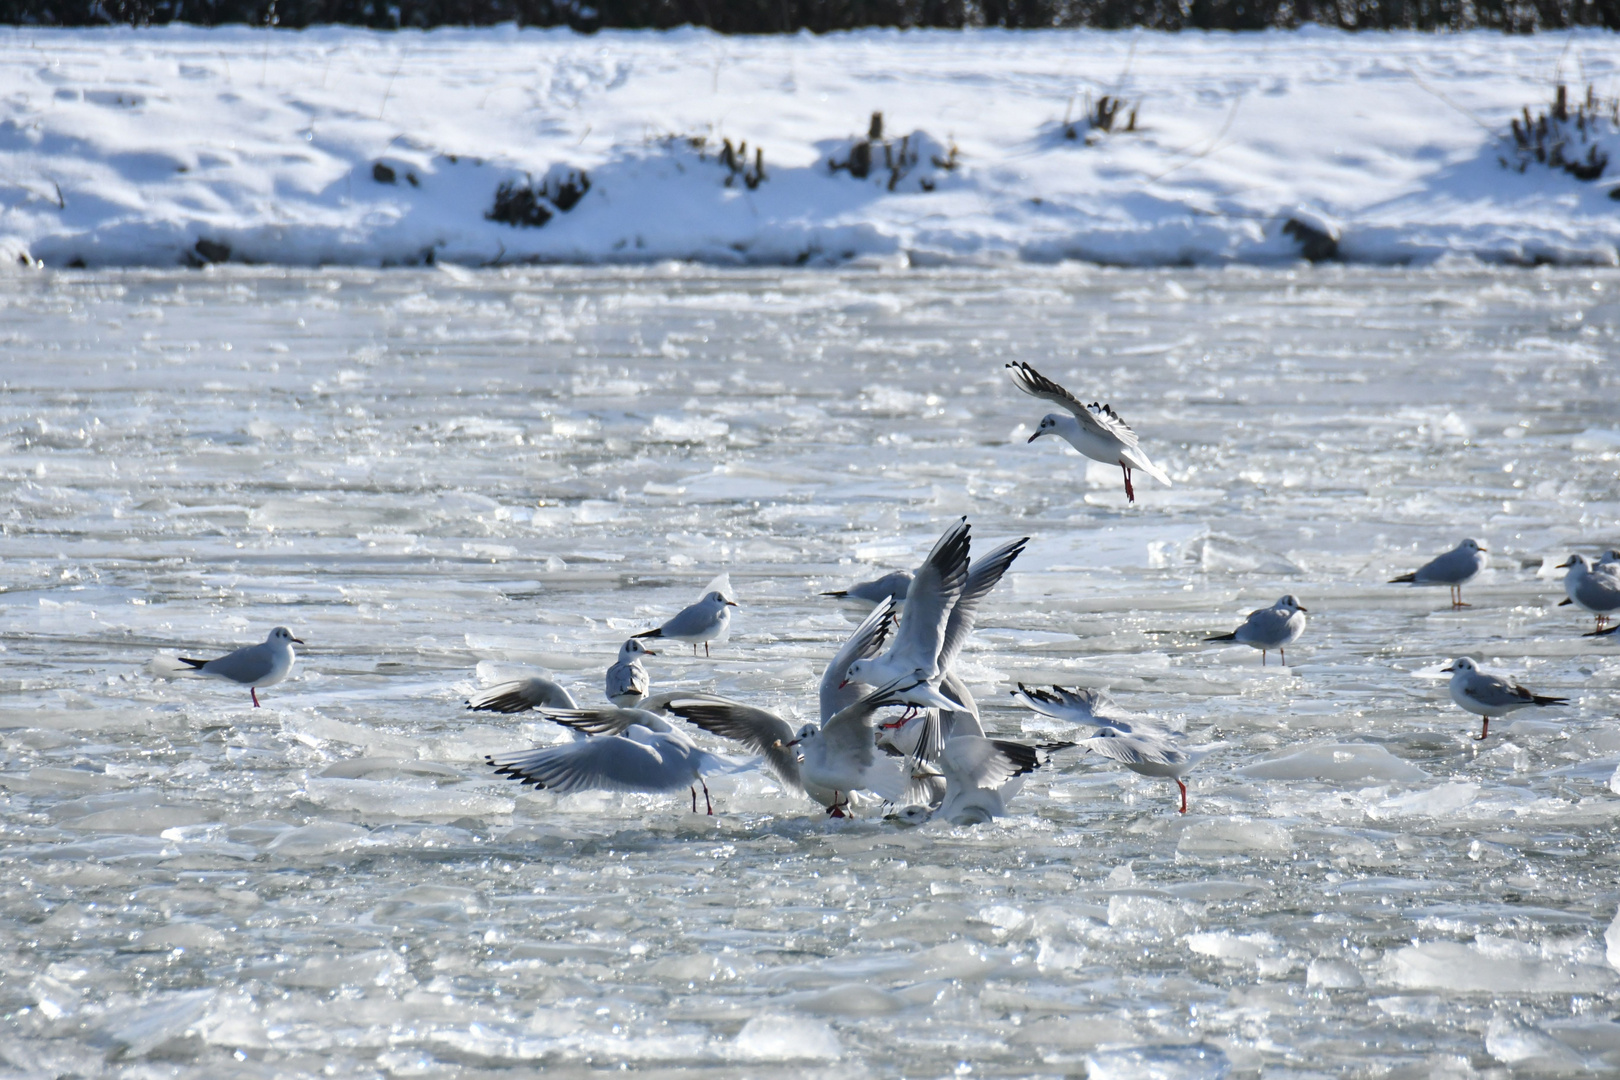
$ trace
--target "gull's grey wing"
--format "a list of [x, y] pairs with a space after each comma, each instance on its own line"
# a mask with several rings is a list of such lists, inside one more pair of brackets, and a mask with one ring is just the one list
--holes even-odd
[[720, 610], [724, 608], [705, 600], [688, 606], [667, 621], [659, 628], [665, 637], [680, 637], [697, 636], [714, 631], [718, 626]]
[[767, 765], [782, 781], [799, 790], [804, 790], [797, 753], [787, 744], [795, 738], [795, 732], [788, 722], [767, 710], [722, 699], [699, 697], [675, 697], [667, 704], [668, 711], [709, 733], [741, 744], [764, 759]]
[[668, 753], [669, 745], [654, 745], [615, 735], [486, 759], [499, 774], [562, 793], [596, 789], [632, 792], [674, 791], [690, 785], [693, 771], [682, 755]]
[[942, 693], [962, 704], [963, 708], [942, 713], [940, 719], [941, 734], [944, 739], [964, 735], [984, 736], [984, 731], [977, 704], [968, 687], [954, 672], [947, 671], [941, 680], [940, 687]]
[[546, 718], [568, 728], [594, 736], [619, 735], [636, 723], [653, 731], [669, 730], [669, 725], [650, 710], [643, 708], [620, 708], [611, 706], [591, 709], [562, 709], [541, 706], [539, 710]]
[[1072, 413], [1083, 427], [1088, 428], [1096, 435], [1116, 439], [1126, 447], [1133, 449], [1139, 445], [1138, 437], [1125, 421], [1107, 405], [1087, 406], [1059, 384], [1041, 374], [1027, 363], [1018, 362], [1006, 364], [1016, 385], [1027, 394], [1055, 403]]
[[880, 654], [893, 629], [897, 612], [893, 599], [883, 598], [846, 642], [824, 671], [819, 688], [819, 719], [824, 723], [835, 714], [860, 698], [859, 687], [847, 686], [840, 689], [851, 662]]
[[1275, 648], [1277, 643], [1286, 642], [1289, 632], [1289, 614], [1276, 607], [1268, 607], [1251, 612], [1244, 624], [1234, 632], [1235, 640], [1247, 644], [1270, 645]]
[[1609, 611], [1620, 608], [1620, 578], [1607, 571], [1589, 571], [1576, 587], [1574, 598], [1584, 606], [1601, 611]]
[[912, 572], [904, 570], [892, 572], [877, 579], [857, 584], [846, 590], [836, 590], [823, 593], [822, 595], [840, 597], [849, 597], [875, 603], [887, 598], [897, 602], [905, 600], [912, 578]]
[[965, 516], [947, 529], [937, 542], [922, 566], [915, 575], [908, 594], [900, 627], [891, 650], [892, 656], [915, 668], [935, 672], [948, 621], [968, 578], [970, 546], [969, 526]]
[[1078, 741], [1077, 746], [1123, 764], [1153, 764], [1165, 766], [1176, 766], [1189, 763], [1193, 760], [1188, 753], [1168, 741], [1107, 734], [1100, 734], [1089, 739]]
[[1414, 572], [1412, 579], [1415, 584], [1439, 583], [1444, 584], [1457, 584], [1467, 581], [1478, 572], [1478, 563], [1472, 550], [1460, 546], [1435, 558]]
[[964, 736], [947, 741], [941, 751], [939, 765], [952, 785], [973, 788], [996, 789], [1021, 772], [1029, 770], [1020, 767], [996, 742], [988, 739]]
[[467, 702], [468, 709], [511, 714], [541, 707], [576, 709], [577, 704], [563, 687], [551, 680], [541, 677], [532, 677], [524, 679], [506, 682], [485, 688]]
[[822, 730], [822, 738], [828, 749], [829, 755], [846, 755], [862, 768], [869, 767], [877, 758], [875, 735], [871, 720], [877, 709], [890, 702], [893, 694], [907, 684], [908, 677], [893, 681], [873, 691], [828, 719]]
[[1464, 692], [1483, 706], [1496, 707], [1519, 704], [1526, 705], [1564, 704], [1568, 699], [1538, 695], [1528, 689], [1497, 676], [1475, 671], [1465, 684]]
[[997, 548], [989, 554], [971, 563], [961, 592], [947, 622], [938, 663], [941, 671], [947, 672], [975, 627], [977, 609], [985, 597], [996, 586], [1018, 556], [1022, 554], [1030, 538], [1025, 537]]
[[258, 681], [270, 673], [274, 665], [272, 648], [267, 642], [255, 645], [247, 646], [204, 664], [199, 670], [205, 674], [224, 678], [237, 683], [246, 684]]
[[629, 693], [645, 696], [650, 687], [650, 679], [644, 668], [632, 661], [616, 663], [607, 670], [605, 682], [606, 696], [610, 699]]

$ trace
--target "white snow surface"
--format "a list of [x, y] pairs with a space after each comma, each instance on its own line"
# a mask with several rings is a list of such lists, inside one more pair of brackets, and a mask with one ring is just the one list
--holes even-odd
[[[1620, 206], [1608, 196], [1620, 169], [1620, 139], [1606, 121], [1597, 137], [1617, 161], [1594, 183], [1536, 163], [1512, 171], [1511, 118], [1548, 107], [1558, 81], [1613, 97], [1620, 60], [1614, 35], [1598, 31], [1528, 37], [1291, 31], [1238, 35], [1224, 33], [868, 31], [821, 36], [727, 38], [705, 31], [577, 33], [508, 27], [384, 33], [342, 27], [300, 31], [175, 28], [0, 31], [0, 253], [8, 264], [165, 265], [223, 260], [291, 264], [586, 262], [834, 263], [865, 258], [922, 264], [1078, 259], [1117, 264], [1279, 263], [1301, 258], [1301, 237], [1284, 231], [1291, 219], [1336, 239], [1344, 260], [1403, 264], [1459, 255], [1497, 262], [1617, 263]], [[878, 164], [864, 181], [834, 169], [881, 110], [890, 158], [906, 157], [898, 174]], [[503, 182], [540, 192], [546, 224], [524, 228], [486, 219]], [[1109, 94], [1137, 109], [1137, 131], [1087, 132], [1088, 105]], [[557, 204], [561, 186], [582, 173], [590, 188], [564, 213]], [[748, 147], [733, 170], [720, 162], [725, 140]]]

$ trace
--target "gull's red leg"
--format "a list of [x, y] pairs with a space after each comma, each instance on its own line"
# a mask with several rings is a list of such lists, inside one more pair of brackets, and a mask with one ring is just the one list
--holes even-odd
[[1482, 717], [1482, 734], [1474, 741], [1484, 741], [1488, 736], [1489, 717]]
[[1127, 494], [1128, 502], [1134, 502], [1134, 492], [1133, 488], [1130, 468], [1121, 463], [1124, 480], [1125, 489]]
[[[709, 791], [706, 786], [706, 782], [700, 776], [699, 781], [702, 786], [705, 796], [707, 811], [708, 816], [713, 816], [714, 814], [711, 797]], [[694, 813], [695, 811], [695, 800], [694, 802]]]
[[1176, 781], [1180, 790], [1181, 801], [1179, 813], [1184, 814], [1187, 812], [1187, 788], [1185, 782], [1178, 778]]
[[695, 787], [688, 786], [691, 794], [691, 812], [696, 813], [696, 802], [695, 804], [696, 791]]
[[252, 698], [254, 707], [260, 707], [260, 703], [256, 695], [256, 688], [250, 686], [250, 694]]

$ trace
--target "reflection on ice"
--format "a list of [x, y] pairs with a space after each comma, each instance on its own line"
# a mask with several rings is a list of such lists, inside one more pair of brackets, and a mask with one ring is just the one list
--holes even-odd
[[[630, 1067], [715, 1076], [826, 1069], [916, 1075], [1256, 1076], [1298, 1069], [1408, 1076], [1620, 1069], [1614, 864], [1620, 767], [1615, 639], [1582, 639], [1590, 617], [1563, 606], [1559, 561], [1616, 547], [1616, 292], [1613, 272], [1113, 271], [1055, 266], [933, 274], [724, 272], [670, 268], [378, 274], [242, 270], [16, 277], [0, 281], [5, 553], [0, 568], [0, 724], [8, 1067], [24, 1075], [488, 1075]], [[1029, 741], [1070, 738], [1073, 728], [1015, 706], [1014, 683], [1111, 688], [1122, 705], [1225, 749], [1193, 775], [1190, 814], [1174, 814], [1165, 784], [1070, 752], [1031, 776], [1008, 816], [975, 828], [826, 819], [765, 771], [713, 777], [717, 817], [686, 813], [686, 796], [523, 791], [488, 774], [483, 757], [567, 740], [554, 723], [465, 709], [479, 687], [542, 670], [590, 706], [622, 641], [676, 613], [726, 570], [744, 604], [714, 656], [660, 655], [654, 689], [707, 690], [762, 704], [795, 726], [814, 717], [814, 680], [864, 611], [819, 593], [915, 565], [949, 518], [971, 513], [981, 553], [1014, 536], [1035, 538], [985, 608], [960, 665], [992, 735]], [[1175, 487], [1146, 486], [1127, 510], [1116, 471], [1027, 442], [1030, 405], [1004, 376], [1014, 358], [1113, 402], [1145, 432]], [[229, 685], [163, 682], [144, 669], [154, 653], [252, 644], [280, 624], [308, 642], [294, 674], [257, 711]], [[1502, 720], [1484, 744], [1434, 675], [1462, 655], [1572, 703], [1558, 718]], [[1202, 642], [1283, 593], [1297, 594], [1313, 621], [1281, 670]], [[1464, 536], [1486, 540], [1494, 562], [1454, 612], [1442, 592], [1386, 584]]]

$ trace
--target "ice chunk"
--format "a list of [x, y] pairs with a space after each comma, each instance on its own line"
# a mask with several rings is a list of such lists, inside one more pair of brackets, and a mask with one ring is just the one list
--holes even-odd
[[1195, 855], [1233, 855], [1245, 853], [1270, 854], [1283, 854], [1293, 849], [1293, 838], [1287, 830], [1272, 823], [1233, 819], [1205, 821], [1193, 824], [1183, 831], [1177, 849], [1179, 853]]
[[379, 949], [349, 956], [321, 957], [310, 960], [281, 978], [286, 985], [314, 989], [333, 989], [346, 986], [385, 986], [406, 976], [407, 968], [404, 959], [392, 952]]
[[1321, 744], [1306, 747], [1285, 755], [1269, 759], [1238, 769], [1240, 775], [1261, 779], [1292, 780], [1316, 779], [1341, 782], [1352, 782], [1373, 780], [1416, 781], [1427, 779], [1429, 775], [1418, 767], [1395, 756], [1382, 746], [1371, 744]]
[[779, 1015], [758, 1015], [749, 1020], [737, 1035], [734, 1052], [741, 1058], [762, 1061], [834, 1060], [842, 1056], [842, 1047], [834, 1031], [826, 1024], [813, 1018]]
[[1219, 959], [1241, 963], [1257, 960], [1261, 957], [1275, 955], [1281, 946], [1275, 937], [1263, 932], [1239, 935], [1228, 931], [1190, 933], [1185, 939], [1192, 952]]
[[158, 995], [141, 1005], [109, 1014], [100, 1031], [102, 1040], [115, 1046], [115, 1056], [126, 1058], [142, 1057], [173, 1041], [196, 1035], [217, 994], [212, 988], [170, 994]]
[[1126, 894], [1117, 894], [1110, 897], [1107, 917], [1109, 926], [1140, 929], [1154, 929], [1169, 932], [1179, 932], [1192, 926], [1193, 918], [1187, 907], [1182, 904], [1149, 896]]
[[1503, 1063], [1538, 1071], [1563, 1071], [1582, 1068], [1583, 1061], [1571, 1048], [1549, 1035], [1502, 1016], [1496, 1016], [1490, 1023], [1486, 1031], [1485, 1046], [1488, 1053]]
[[1191, 541], [1184, 547], [1185, 559], [1207, 572], [1256, 573], [1271, 575], [1299, 575], [1307, 572], [1304, 567], [1284, 556], [1243, 540], [1215, 533]]
[[1605, 933], [1606, 955], [1608, 963], [1613, 967], [1620, 971], [1620, 912], [1616, 916]]
[[367, 842], [371, 833], [363, 827], [346, 823], [329, 822], [305, 826], [282, 833], [268, 845], [267, 850], [286, 857], [306, 857], [350, 850]]
[[1438, 817], [1452, 813], [1473, 802], [1481, 789], [1477, 783], [1455, 782], [1387, 799], [1369, 809], [1369, 816], [1377, 820], [1392, 818], [1417, 816]]
[[1094, 1052], [1086, 1057], [1088, 1080], [1219, 1080], [1230, 1073], [1230, 1064], [1226, 1056], [1219, 1048], [1205, 1044], [1188, 1046], [1135, 1047]]
[[1574, 436], [1572, 443], [1572, 450], [1584, 453], [1620, 453], [1620, 430], [1595, 428], [1589, 428]]
[[1498, 948], [1482, 949], [1479, 944], [1438, 941], [1403, 947], [1385, 960], [1385, 980], [1404, 989], [1429, 989], [1463, 992], [1512, 993], [1583, 993], [1610, 989], [1615, 981], [1613, 973], [1602, 968], [1543, 957], [1527, 947], [1516, 956]]
[[1311, 961], [1307, 969], [1306, 983], [1308, 987], [1318, 986], [1326, 988], [1354, 988], [1362, 985], [1363, 981], [1360, 974], [1354, 966], [1344, 961], [1319, 958]]

